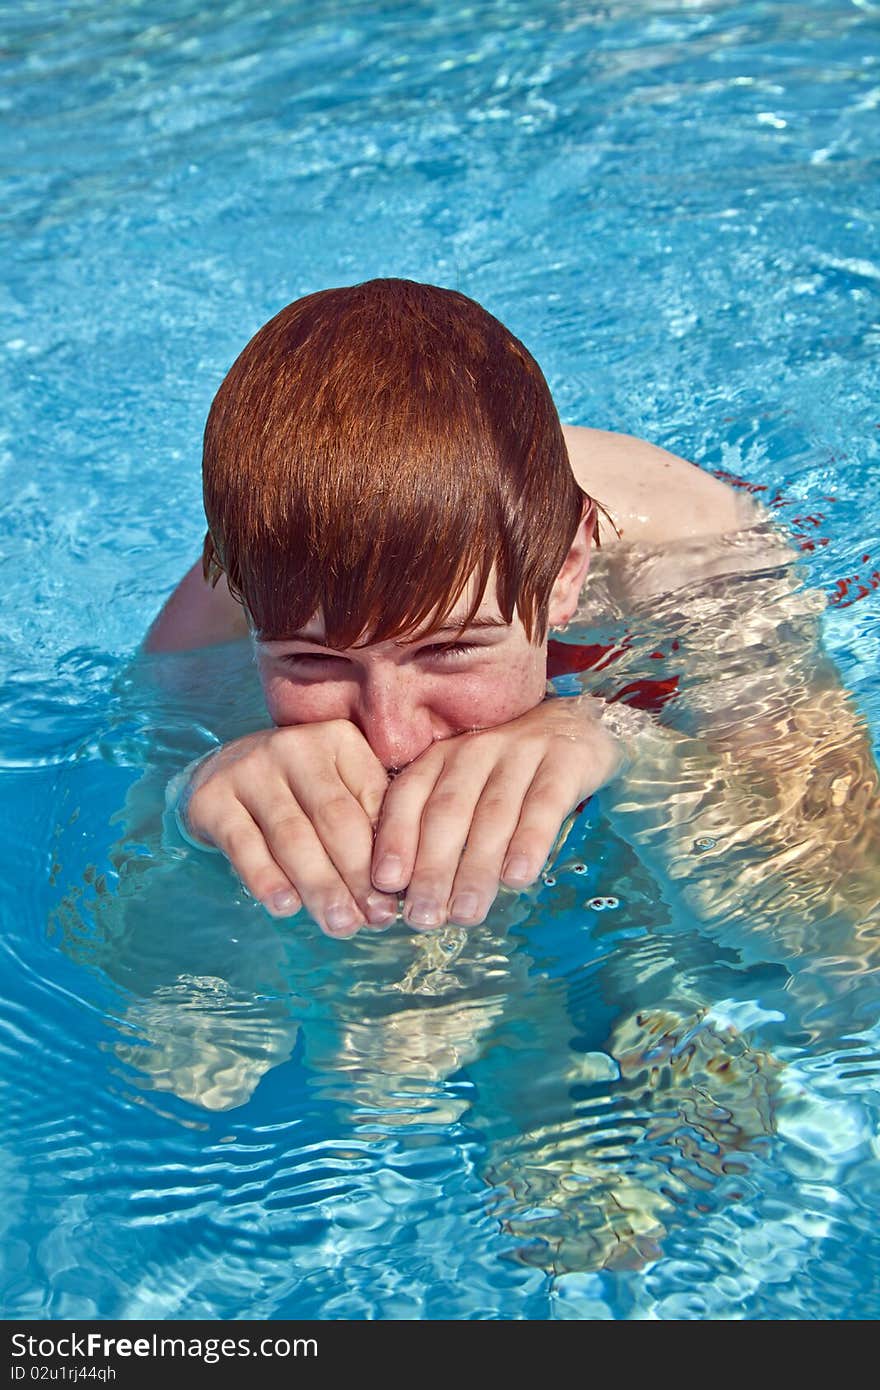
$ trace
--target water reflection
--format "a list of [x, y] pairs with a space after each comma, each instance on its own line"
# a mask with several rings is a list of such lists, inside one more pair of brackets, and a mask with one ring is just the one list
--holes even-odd
[[[613, 789], [605, 801], [613, 820], [647, 863], [664, 875], [676, 900], [720, 943], [731, 943], [745, 958], [784, 962], [790, 973], [791, 1004], [812, 1039], [832, 1038], [852, 1008], [874, 1008], [880, 913], [880, 782], [866, 722], [822, 648], [820, 618], [826, 600], [804, 587], [790, 547], [767, 522], [721, 542], [691, 542], [676, 552], [633, 554], [630, 564], [608, 571], [592, 591], [592, 604], [615, 613], [624, 603], [633, 629], [648, 623], [659, 646], [674, 644], [682, 672], [679, 697], [664, 708], [665, 738], [645, 738], [626, 786]], [[675, 570], [685, 564], [706, 578], [682, 584]]]

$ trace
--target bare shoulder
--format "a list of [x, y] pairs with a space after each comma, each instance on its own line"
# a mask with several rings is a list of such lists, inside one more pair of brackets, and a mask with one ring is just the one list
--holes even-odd
[[230, 594], [224, 575], [214, 588], [205, 581], [199, 559], [189, 570], [172, 593], [146, 635], [143, 648], [148, 653], [190, 650], [247, 637], [249, 630], [243, 607]]
[[[719, 535], [743, 529], [758, 520], [758, 510], [751, 500], [696, 466], [658, 446], [632, 436], [574, 425], [562, 426], [572, 468], [580, 485], [607, 509], [619, 529], [621, 540], [653, 543], [707, 535]], [[612, 529], [600, 521], [600, 533], [603, 546], [618, 540]]]

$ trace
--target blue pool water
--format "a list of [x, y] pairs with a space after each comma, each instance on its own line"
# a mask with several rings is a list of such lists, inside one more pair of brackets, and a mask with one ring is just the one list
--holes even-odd
[[[3, 436], [0, 781], [3, 895], [1, 1314], [7, 1317], [877, 1318], [878, 1042], [876, 812], [866, 803], [847, 830], [848, 867], [842, 874], [830, 774], [811, 783], [809, 833], [772, 848], [761, 825], [761, 785], [729, 754], [709, 786], [698, 733], [727, 695], [783, 688], [811, 743], [853, 768], [880, 730], [878, 315], [878, 6], [872, 3], [639, 3], [312, 4], [36, 3], [4, 12]], [[533, 893], [503, 896], [480, 930], [418, 939], [403, 929], [333, 943], [306, 922], [274, 923], [243, 897], [221, 860], [189, 851], [160, 820], [164, 781], [205, 747], [265, 722], [247, 653], [233, 647], [181, 658], [134, 658], [146, 625], [201, 546], [199, 438], [211, 396], [241, 345], [269, 315], [302, 292], [394, 274], [457, 287], [481, 301], [527, 343], [543, 366], [564, 420], [638, 434], [758, 489], [771, 518], [726, 551], [722, 576], [624, 612], [600, 565], [572, 637], [627, 643], [618, 680], [680, 673], [680, 692], [661, 717], [680, 742], [671, 764], [649, 749], [626, 785], [595, 798]], [[764, 552], [778, 526], [792, 537], [797, 563]], [[560, 679], [608, 692], [609, 671]], [[821, 689], [814, 723], [799, 693]]]

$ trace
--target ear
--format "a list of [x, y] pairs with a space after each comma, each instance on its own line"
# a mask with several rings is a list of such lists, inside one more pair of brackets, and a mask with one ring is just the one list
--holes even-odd
[[579, 597], [589, 569], [593, 543], [594, 511], [590, 506], [581, 522], [551, 590], [548, 612], [548, 628], [563, 628], [570, 620], [577, 609]]

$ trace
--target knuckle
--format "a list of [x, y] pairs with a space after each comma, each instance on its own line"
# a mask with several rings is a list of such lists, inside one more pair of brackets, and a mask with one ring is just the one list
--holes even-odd
[[417, 894], [427, 893], [442, 896], [447, 892], [453, 880], [458, 863], [457, 857], [446, 863], [436, 857], [415, 866], [408, 889], [410, 894]]
[[353, 808], [350, 795], [340, 790], [326, 793], [321, 799], [314, 813], [322, 823], [327, 822], [337, 824], [343, 819], [348, 820], [351, 816]]
[[207, 785], [193, 792], [181, 808], [183, 821], [191, 833], [217, 841], [229, 832], [241, 815], [240, 808], [223, 795], [219, 795]]
[[247, 825], [234, 821], [223, 829], [219, 838], [222, 842], [222, 848], [227, 857], [237, 864], [250, 852], [254, 849], [255, 838], [254, 833]]
[[193, 829], [201, 830], [206, 829], [213, 818], [211, 814], [212, 804], [215, 804], [214, 799], [206, 788], [202, 787], [192, 792], [183, 806], [185, 822]]
[[505, 821], [509, 823], [512, 812], [516, 809], [510, 796], [506, 796], [500, 791], [486, 791], [480, 801], [479, 809], [481, 818], [485, 817], [488, 821]]
[[271, 731], [269, 746], [263, 745], [254, 748], [251, 757], [269, 767], [278, 759], [280, 753], [286, 769], [298, 767], [304, 760], [311, 761], [315, 755], [326, 742], [326, 725], [320, 723], [286, 726]]
[[437, 820], [444, 820], [454, 816], [462, 817], [467, 800], [457, 791], [441, 787], [435, 790], [426, 806], [423, 818], [429, 822]]
[[260, 818], [261, 825], [267, 835], [273, 839], [277, 839], [282, 836], [288, 840], [301, 838], [306, 824], [304, 817], [297, 807], [289, 804], [272, 806], [264, 810]]
[[562, 788], [558, 780], [545, 776], [538, 776], [529, 789], [527, 800], [524, 810], [526, 819], [530, 818], [536, 813], [560, 812], [569, 804], [570, 798], [567, 794], [567, 789]]
[[428, 882], [450, 884], [461, 864], [461, 845], [448, 843], [427, 842], [420, 847], [413, 869], [412, 877], [414, 881], [424, 884]]
[[377, 794], [381, 800], [393, 784], [389, 782], [388, 774], [382, 764], [371, 754], [369, 760], [360, 766], [359, 773], [360, 785], [364, 792]]
[[357, 728], [351, 721], [342, 719], [336, 719], [327, 722], [325, 726], [335, 741], [345, 747], [352, 747], [362, 741], [362, 736]]

